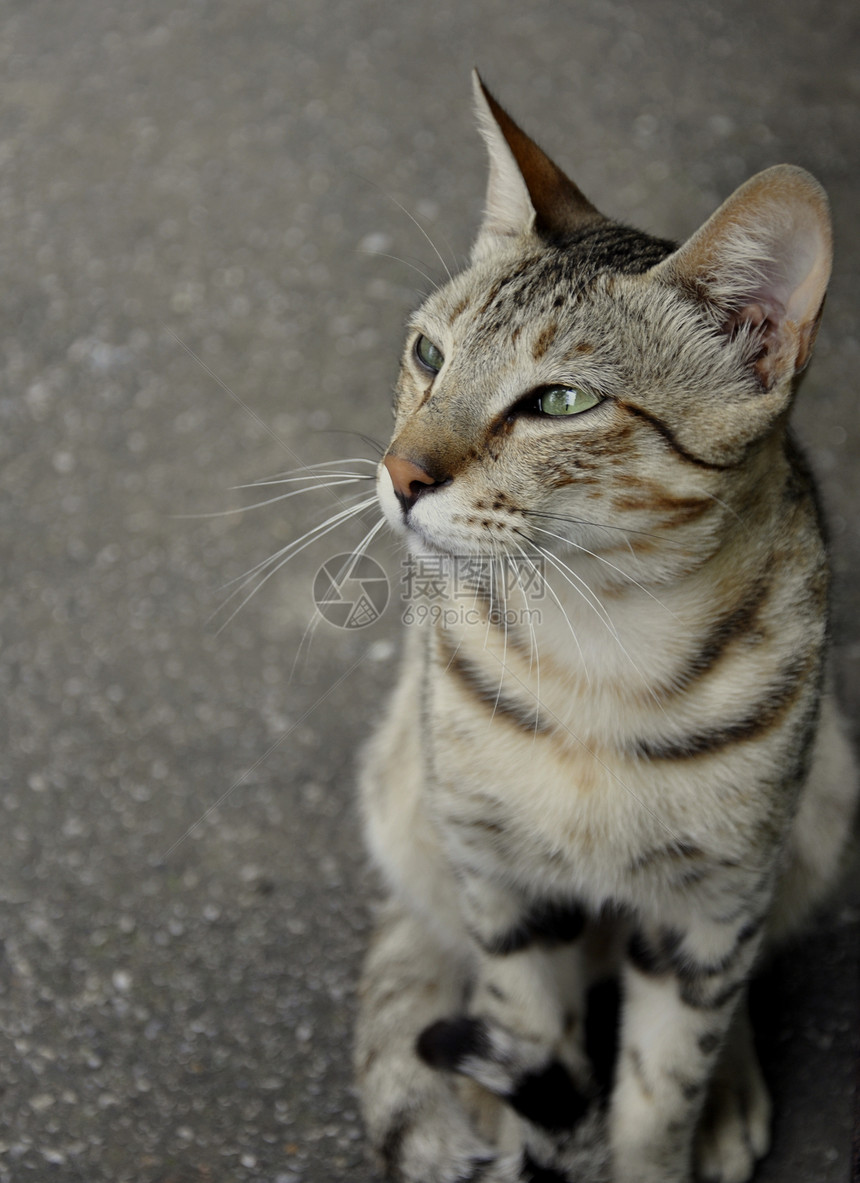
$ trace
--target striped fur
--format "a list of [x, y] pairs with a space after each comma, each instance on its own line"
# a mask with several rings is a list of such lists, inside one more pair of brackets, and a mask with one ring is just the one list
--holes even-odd
[[[769, 1102], [750, 1042], [745, 987], [761, 953], [804, 921], [835, 880], [856, 791], [856, 776], [825, 674], [828, 568], [815, 487], [786, 425], [797, 374], [808, 363], [829, 272], [830, 233], [825, 197], [809, 175], [783, 165], [748, 182], [680, 249], [604, 219], [478, 84], [478, 102], [491, 162], [487, 210], [469, 268], [431, 296], [412, 321], [397, 392], [395, 432], [377, 481], [382, 510], [416, 556], [485, 556], [498, 568], [541, 569], [546, 580], [489, 580], [467, 597], [452, 578], [443, 593], [444, 622], [411, 629], [398, 685], [363, 764], [362, 796], [368, 843], [390, 895], [365, 970], [355, 1059], [371, 1142], [388, 1177], [410, 1183], [525, 1179], [686, 1183], [697, 1169], [720, 1183], [744, 1183], [768, 1143]], [[585, 991], [607, 954], [624, 982], [620, 1050], [611, 1098], [598, 1100], [583, 1043]], [[562, 384], [600, 400], [581, 414], [554, 417], [536, 410], [539, 393]], [[419, 334], [433, 343], [445, 362], [432, 372], [414, 351]]]

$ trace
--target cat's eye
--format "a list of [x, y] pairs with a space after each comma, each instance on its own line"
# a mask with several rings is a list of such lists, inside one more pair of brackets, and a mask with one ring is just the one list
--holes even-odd
[[444, 363], [444, 356], [435, 344], [423, 335], [419, 335], [416, 340], [414, 348], [417, 359], [424, 368], [435, 374], [440, 371]]
[[601, 401], [598, 396], [588, 391], [579, 388], [561, 385], [545, 387], [539, 393], [536, 400], [536, 409], [542, 414], [552, 416], [566, 416], [575, 415], [592, 408]]

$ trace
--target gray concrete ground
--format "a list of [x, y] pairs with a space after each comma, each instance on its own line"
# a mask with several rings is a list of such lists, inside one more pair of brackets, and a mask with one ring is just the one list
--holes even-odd
[[[784, 159], [808, 166], [831, 192], [837, 231], [837, 266], [819, 346], [796, 416], [829, 504], [837, 578], [836, 639], [844, 697], [853, 715], [860, 697], [855, 589], [860, 569], [858, 387], [858, 7], [849, 0], [667, 3], [352, 0], [7, 1], [0, 8], [0, 469], [4, 588], [0, 676], [7, 733], [0, 758], [0, 1180], [172, 1183], [370, 1181], [348, 1068], [355, 982], [374, 889], [360, 847], [352, 787], [353, 758], [392, 679], [399, 607], [365, 630], [319, 628], [292, 670], [311, 611], [311, 577], [321, 561], [353, 545], [372, 521], [348, 526], [296, 557], [219, 633], [226, 584], [339, 506], [327, 493], [224, 517], [182, 518], [248, 504], [232, 487], [306, 462], [374, 453], [349, 430], [385, 439], [403, 317], [442, 266], [424, 231], [452, 264], [466, 252], [482, 196], [484, 161], [470, 113], [469, 70], [476, 61], [507, 104], [607, 211], [664, 235], [686, 235], [751, 172]], [[857, 889], [771, 974], [763, 1046], [779, 1108], [776, 1148], [757, 1178], [784, 1183], [846, 1179], [856, 1021]]]

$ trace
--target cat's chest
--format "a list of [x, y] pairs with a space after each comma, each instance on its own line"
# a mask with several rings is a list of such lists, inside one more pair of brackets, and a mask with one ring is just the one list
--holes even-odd
[[439, 637], [427, 675], [422, 719], [427, 763], [430, 810], [450, 857], [457, 863], [521, 885], [526, 892], [547, 895], [573, 892], [597, 908], [610, 901], [636, 905], [644, 890], [654, 898], [677, 889], [692, 870], [702, 878], [731, 860], [753, 858], [757, 834], [769, 823], [770, 799], [745, 773], [750, 756], [739, 748], [695, 760], [649, 760], [641, 757], [642, 739], [669, 725], [665, 711], [629, 677], [584, 680], [571, 675], [569, 667], [545, 652], [539, 674], [527, 651], [494, 652], [491, 640], [477, 646], [461, 636], [458, 645]]
[[[545, 660], [538, 690], [536, 670], [507, 653], [508, 676], [491, 679], [492, 657], [443, 648], [427, 689], [425, 723], [433, 812], [447, 848], [460, 859], [542, 891], [574, 888], [593, 894], [596, 903], [616, 895], [644, 850], [672, 838], [673, 830], [653, 808], [659, 790], [653, 776], [643, 776], [628, 748], [638, 712], [613, 713], [611, 690], [597, 695], [586, 685], [576, 685]], [[673, 815], [678, 811], [663, 801], [658, 808]]]

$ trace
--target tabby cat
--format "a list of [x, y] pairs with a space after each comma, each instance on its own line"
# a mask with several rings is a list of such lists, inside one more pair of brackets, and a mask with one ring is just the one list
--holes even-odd
[[[826, 194], [799, 167], [775, 166], [747, 181], [681, 248], [604, 218], [497, 103], [475, 75], [476, 103], [491, 162], [485, 213], [468, 269], [434, 292], [412, 319], [397, 387], [394, 437], [378, 469], [377, 492], [384, 515], [416, 561], [436, 564], [435, 610], [410, 629], [402, 668], [386, 717], [365, 754], [361, 781], [366, 837], [387, 889], [362, 983], [356, 1061], [366, 1125], [386, 1177], [411, 1183], [532, 1180], [679, 1183], [693, 1178], [742, 1183], [769, 1146], [770, 1102], [752, 1044], [746, 986], [763, 953], [799, 926], [834, 883], [849, 826], [857, 778], [825, 672], [828, 566], [815, 487], [787, 426], [796, 380], [810, 359], [831, 266], [831, 233]], [[585, 989], [613, 966], [622, 983], [619, 1046], [611, 1096], [598, 1099], [583, 1037]]]

